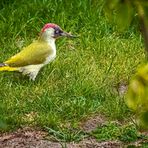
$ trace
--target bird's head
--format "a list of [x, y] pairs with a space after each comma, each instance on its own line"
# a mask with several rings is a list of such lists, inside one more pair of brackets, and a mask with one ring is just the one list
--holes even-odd
[[52, 23], [47, 23], [49, 24], [45, 24], [41, 31], [41, 35], [45, 36], [46, 38], [50, 38], [48, 37], [52, 38], [57, 39], [57, 38], [62, 36], [69, 37], [75, 37], [69, 33], [65, 32], [57, 25]]

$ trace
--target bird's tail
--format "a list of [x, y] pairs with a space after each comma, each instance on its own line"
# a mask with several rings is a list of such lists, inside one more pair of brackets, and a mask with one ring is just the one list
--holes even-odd
[[17, 71], [20, 70], [16, 67], [11, 67], [4, 63], [0, 63], [0, 71]]

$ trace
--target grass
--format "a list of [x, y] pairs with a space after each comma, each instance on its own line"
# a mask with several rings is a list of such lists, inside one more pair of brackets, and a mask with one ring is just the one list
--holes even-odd
[[88, 135], [84, 132], [80, 130], [76, 129], [63, 129], [61, 128], [57, 130], [54, 130], [48, 127], [45, 127], [45, 128], [48, 132], [50, 136], [46, 138], [53, 141], [68, 142], [69, 142], [73, 141], [78, 142], [86, 137], [90, 136]]
[[99, 127], [94, 131], [92, 133], [93, 136], [100, 141], [111, 140], [117, 140], [117, 139], [124, 142], [133, 142], [143, 137], [141, 136], [143, 135], [139, 135], [137, 130], [135, 126], [133, 125], [126, 125], [122, 126], [117, 124], [118, 123], [110, 123], [106, 124], [101, 127]]
[[85, 0], [81, 1], [52, 0], [30, 0], [26, 1], [20, 0], [15, 0], [14, 2], [8, 1], [10, 2], [3, 1], [0, 7], [0, 61], [3, 61], [17, 52], [21, 50], [19, 47], [22, 42], [25, 47], [35, 39], [45, 23], [50, 22], [59, 24], [65, 31], [69, 31], [79, 36], [79, 38], [73, 40], [62, 38], [57, 41], [57, 55], [56, 60], [51, 63], [40, 72], [35, 82], [29, 81], [28, 77], [25, 77], [18, 73], [0, 72], [0, 118], [8, 126], [2, 129], [2, 131], [14, 130], [19, 127], [26, 126], [31, 126], [43, 128], [48, 127], [56, 131], [58, 129], [62, 128], [66, 129], [68, 124], [72, 127], [78, 127], [80, 121], [95, 113], [104, 114], [110, 120], [126, 120], [131, 115], [124, 102], [124, 97], [119, 95], [118, 91], [118, 85], [124, 83], [128, 83], [130, 78], [134, 73], [138, 65], [144, 61], [144, 55], [143, 44], [136, 23], [136, 18], [130, 28], [124, 33], [119, 33], [114, 25], [111, 25], [107, 20], [103, 14], [101, 5], [96, 1]]
[[[137, 146], [138, 145], [143, 148], [147, 147], [148, 145], [147, 141], [148, 137], [148, 136], [147, 136], [143, 134], [139, 133], [137, 127], [133, 124], [121, 125], [121, 124], [113, 122], [109, 122], [105, 124], [96, 128], [91, 134], [91, 136], [95, 137], [98, 141], [102, 142], [103, 141], [116, 141], [114, 140], [122, 141], [123, 144], [124, 142], [124, 147], [126, 144], [126, 147], [138, 147], [133, 143], [136, 142], [137, 142]], [[139, 145], [138, 142], [138, 140], [139, 141]]]

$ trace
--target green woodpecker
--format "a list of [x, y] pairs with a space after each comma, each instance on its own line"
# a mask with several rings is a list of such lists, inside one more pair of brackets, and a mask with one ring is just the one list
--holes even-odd
[[70, 37], [74, 37], [74, 36], [70, 34], [63, 31], [58, 25], [50, 23], [46, 24], [45, 25], [42, 29], [39, 37], [38, 40], [37, 40], [28, 46], [26, 47], [21, 51], [4, 62], [2, 63], [0, 63], [0, 71], [17, 71], [21, 72], [25, 75], [27, 75], [31, 78], [29, 79], [35, 80], [36, 77], [38, 73], [42, 67], [50, 62], [55, 59], [56, 55], [56, 48], [55, 41], [58, 37], [63, 36]]

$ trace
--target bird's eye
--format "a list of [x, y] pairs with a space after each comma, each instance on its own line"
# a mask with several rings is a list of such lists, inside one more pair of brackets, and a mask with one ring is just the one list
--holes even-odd
[[55, 33], [58, 34], [59, 34], [59, 30], [56, 30]]

